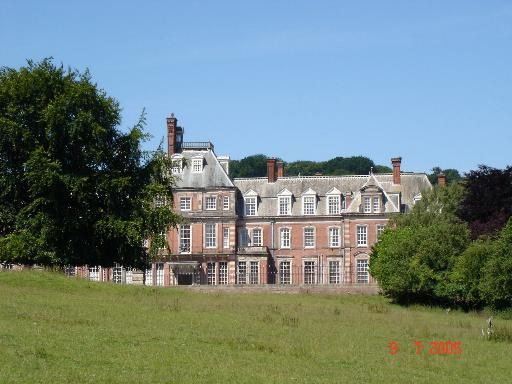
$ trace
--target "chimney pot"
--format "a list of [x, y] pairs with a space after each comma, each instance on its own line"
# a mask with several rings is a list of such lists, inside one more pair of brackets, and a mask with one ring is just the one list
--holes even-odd
[[444, 188], [446, 185], [446, 175], [442, 172], [438, 174], [437, 178], [438, 184], [440, 188]]
[[276, 159], [274, 158], [270, 158], [268, 159], [267, 160], [267, 172], [268, 182], [271, 183], [275, 182], [276, 180]]
[[284, 177], [284, 163], [282, 161], [278, 161], [277, 164], [277, 178], [281, 178]]

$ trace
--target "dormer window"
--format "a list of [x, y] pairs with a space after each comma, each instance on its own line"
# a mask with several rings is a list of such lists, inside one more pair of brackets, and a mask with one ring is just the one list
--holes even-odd
[[199, 173], [203, 171], [203, 159], [202, 157], [200, 158], [193, 158], [192, 161], [192, 172], [195, 173]]
[[311, 189], [309, 189], [302, 195], [303, 213], [305, 215], [315, 215], [316, 213], [316, 192]]
[[257, 204], [258, 196], [256, 192], [252, 190], [250, 190], [244, 194], [244, 215], [247, 216], [256, 216], [257, 214]]
[[364, 187], [361, 191], [361, 202], [360, 211], [364, 213], [375, 214], [381, 213], [383, 211], [384, 203], [383, 196], [383, 192], [379, 187], [372, 185]]
[[282, 190], [277, 196], [278, 196], [278, 215], [291, 215], [292, 201], [292, 193], [290, 192], [286, 189]]
[[329, 215], [333, 215], [340, 214], [340, 212], [342, 208], [342, 203], [341, 192], [335, 188], [333, 188], [328, 192], [326, 194], [327, 199], [326, 200], [327, 208], [326, 210]]
[[175, 174], [179, 174], [183, 172], [183, 157], [180, 155], [176, 156], [173, 156], [172, 159], [172, 173]]

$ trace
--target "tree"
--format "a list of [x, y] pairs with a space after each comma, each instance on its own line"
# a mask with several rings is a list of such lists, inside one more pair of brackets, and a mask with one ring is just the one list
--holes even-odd
[[27, 66], [19, 69], [1, 68], [0, 76], [0, 260], [21, 263], [110, 265], [117, 262], [127, 265], [140, 264], [145, 258], [144, 239], [165, 230], [177, 220], [172, 212], [167, 214], [155, 225], [147, 227], [152, 211], [156, 215], [160, 209], [151, 203], [157, 195], [172, 196], [172, 179], [160, 151], [150, 155], [142, 151], [141, 144], [147, 137], [143, 130], [144, 114], [134, 127], [125, 134], [119, 130], [120, 108], [117, 102], [94, 84], [88, 71], [82, 73], [54, 65], [50, 58], [37, 63], [29, 61]]
[[461, 197], [461, 186], [455, 185], [444, 188], [435, 188], [431, 191], [424, 193], [423, 199], [415, 206], [410, 214], [393, 218], [379, 241], [374, 247], [370, 263], [370, 272], [378, 281], [385, 294], [400, 302], [445, 302], [451, 300], [450, 274], [458, 257], [466, 248], [469, 242], [469, 232], [465, 223], [458, 219], [454, 213]]
[[459, 215], [462, 219], [469, 223], [473, 240], [483, 235], [491, 235], [497, 233], [506, 223], [512, 214], [512, 166], [502, 170], [481, 165], [478, 170], [473, 170], [466, 174], [465, 187], [465, 194], [460, 206]]
[[463, 179], [458, 170], [449, 168], [450, 169], [441, 169], [441, 168], [437, 166], [432, 169], [432, 173], [429, 174], [428, 177], [432, 185], [437, 185], [438, 181], [438, 175], [442, 173], [446, 176], [447, 184], [456, 183]]
[[235, 160], [231, 161], [230, 166], [230, 173], [231, 177], [235, 178], [240, 177], [262, 177], [266, 176], [267, 168], [267, 156], [260, 154], [249, 156], [239, 160]]

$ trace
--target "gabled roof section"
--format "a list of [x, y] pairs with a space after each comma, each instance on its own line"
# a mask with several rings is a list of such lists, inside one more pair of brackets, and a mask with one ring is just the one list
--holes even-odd
[[334, 187], [332, 188], [328, 191], [327, 190], [326, 195], [340, 195], [343, 193], [335, 187]]
[[258, 193], [255, 191], [251, 189], [249, 190], [242, 195], [245, 197], [251, 197], [258, 196]]
[[278, 196], [291, 196], [293, 195], [292, 192], [291, 192], [286, 188], [282, 189], [277, 195]]
[[309, 188], [301, 194], [302, 196], [307, 195], [317, 195], [317, 192], [311, 188]]
[[[176, 188], [193, 188], [204, 189], [227, 188], [235, 188], [233, 183], [219, 162], [214, 152], [210, 149], [204, 150], [185, 150], [181, 153], [185, 161], [182, 173], [176, 177]], [[203, 158], [203, 172], [192, 172], [192, 159], [196, 159], [199, 158]]]

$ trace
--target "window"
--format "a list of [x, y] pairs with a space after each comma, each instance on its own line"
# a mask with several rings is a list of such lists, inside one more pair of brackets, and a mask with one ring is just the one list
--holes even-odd
[[314, 196], [303, 196], [303, 214], [306, 215], [314, 215], [315, 213], [315, 203], [316, 197]]
[[289, 196], [283, 196], [278, 198], [279, 206], [279, 215], [290, 215], [291, 213], [291, 197]]
[[208, 248], [216, 248], [216, 224], [214, 223], [206, 223], [205, 226], [205, 247]]
[[201, 158], [195, 158], [193, 159], [192, 160], [192, 171], [193, 173], [197, 173], [202, 172], [203, 168], [203, 159]]
[[191, 251], [191, 226], [189, 225], [181, 225], [179, 230], [180, 238], [180, 250], [179, 248], [180, 253], [190, 253]]
[[113, 281], [115, 284], [119, 284], [123, 283], [123, 269], [121, 266], [117, 265], [113, 268]]
[[223, 209], [225, 210], [229, 210], [230, 206], [230, 200], [229, 196], [224, 196], [223, 199]]
[[153, 284], [153, 272], [151, 266], [150, 268], [145, 270], [145, 285], [148, 286], [152, 286]]
[[159, 286], [163, 286], [164, 284], [164, 264], [162, 263], [156, 263], [156, 285]]
[[339, 214], [340, 212], [340, 196], [336, 195], [334, 196], [328, 196], [327, 200], [328, 204], [328, 214], [330, 215]]
[[256, 261], [251, 261], [250, 263], [249, 280], [249, 284], [259, 284], [259, 263]]
[[215, 264], [214, 262], [210, 262], [208, 263], [207, 264], [207, 284], [210, 285], [215, 285], [216, 281], [215, 280]]
[[378, 224], [376, 228], [377, 228], [377, 239], [381, 236], [385, 229], [385, 225], [383, 224]]
[[256, 204], [256, 197], [246, 197], [245, 200], [245, 215], [248, 216], [255, 216], [256, 214], [257, 209]]
[[154, 204], [156, 208], [161, 208], [165, 206], [166, 204], [166, 202], [165, 197], [159, 196], [160, 195], [156, 196], [154, 200]]
[[246, 284], [247, 274], [247, 265], [245, 261], [239, 261], [238, 264], [238, 284]]
[[304, 284], [315, 284], [316, 280], [315, 270], [316, 262], [314, 261], [304, 261]]
[[100, 281], [100, 267], [98, 266], [92, 266], [88, 268], [89, 276], [89, 280], [94, 281]]
[[223, 228], [223, 248], [228, 250], [229, 246], [230, 229], [228, 228]]
[[216, 210], [216, 202], [217, 200], [216, 196], [206, 196], [206, 209], [209, 210]]
[[279, 283], [282, 284], [291, 284], [291, 262], [289, 261], [281, 261], [279, 265]]
[[249, 232], [246, 228], [240, 228], [239, 231], [239, 247], [244, 248], [242, 247], [246, 247], [250, 245], [250, 241]]
[[329, 229], [329, 237], [328, 239], [329, 243], [329, 247], [334, 248], [339, 247], [340, 245], [340, 229], [336, 227], [332, 227], [330, 228]]
[[312, 227], [306, 227], [308, 228], [304, 228], [304, 247], [306, 248], [310, 248], [315, 246], [315, 229]]
[[228, 284], [228, 267], [227, 262], [223, 261], [224, 262], [219, 262], [219, 285], [224, 285]]
[[183, 211], [187, 211], [191, 210], [191, 197], [181, 197], [180, 200], [180, 210]]
[[280, 248], [290, 248], [290, 229], [288, 228], [281, 228], [280, 231]]
[[380, 198], [378, 196], [374, 196], [373, 199], [373, 212], [375, 213], [379, 213], [380, 211]]
[[366, 213], [371, 213], [371, 198], [367, 196], [363, 198], [363, 211]]
[[182, 158], [172, 159], [172, 173], [174, 174], [178, 173], [182, 173]]
[[252, 230], [252, 245], [255, 246], [262, 246], [262, 229], [260, 228], [256, 228]]
[[358, 247], [363, 246], [367, 246], [367, 226], [365, 225], [358, 225], [357, 228], [357, 245]]
[[357, 283], [367, 283], [369, 282], [368, 269], [368, 260], [366, 259], [359, 259], [361, 260], [357, 260], [357, 274], [356, 279]]
[[132, 268], [126, 268], [125, 273], [125, 280], [126, 284], [133, 284], [133, 273]]
[[342, 211], [344, 209], [346, 209], [346, 200], [343, 198], [341, 201], [341, 207]]
[[340, 265], [340, 261], [336, 260], [330, 260], [329, 263], [329, 284], [340, 284], [341, 282]]

